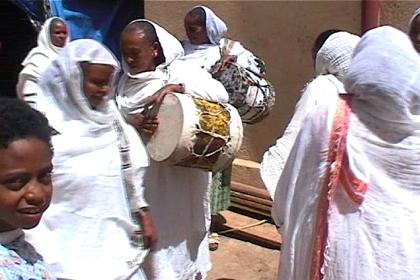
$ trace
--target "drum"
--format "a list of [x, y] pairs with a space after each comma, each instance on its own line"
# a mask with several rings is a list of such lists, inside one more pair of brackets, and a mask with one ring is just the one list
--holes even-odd
[[221, 66], [219, 62], [214, 65], [211, 70], [212, 76], [223, 84], [229, 95], [229, 103], [238, 109], [238, 111], [244, 123], [252, 124], [260, 121], [266, 117], [274, 106], [275, 98], [275, 94], [273, 86], [265, 79], [244, 68], [233, 62], [228, 62]]
[[242, 122], [236, 109], [232, 106], [228, 104], [224, 105], [198, 98], [185, 94], [174, 93], [166, 95], [158, 111], [157, 116], [159, 120], [159, 124], [155, 132], [147, 142], [146, 146], [150, 156], [154, 160], [158, 162], [164, 162], [179, 166], [198, 168], [208, 171], [216, 172], [222, 170], [230, 165], [240, 148], [242, 141], [243, 131]]

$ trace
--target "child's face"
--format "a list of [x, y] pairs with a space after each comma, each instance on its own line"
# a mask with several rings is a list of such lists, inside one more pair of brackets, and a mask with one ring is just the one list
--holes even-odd
[[129, 69], [129, 72], [134, 75], [137, 74], [150, 71], [155, 71], [156, 67], [156, 61], [159, 55], [159, 52], [157, 48], [156, 44], [151, 43], [150, 41], [142, 31], [130, 31], [124, 32], [121, 36], [121, 47], [123, 58]]
[[197, 45], [210, 43], [207, 33], [206, 27], [201, 25], [199, 21], [196, 17], [195, 17], [188, 14], [187, 15], [184, 20], [184, 26], [186, 33], [187, 36], [191, 44]]
[[51, 201], [52, 189], [51, 177], [52, 167], [52, 152], [48, 144], [37, 138], [29, 138], [25, 139], [19, 139], [11, 142], [7, 148], [0, 148], [0, 232], [7, 231], [19, 228], [29, 229], [35, 227], [39, 222], [43, 213], [48, 207]]
[[91, 107], [94, 109], [101, 106], [108, 100], [107, 97], [110, 94], [112, 86], [112, 80], [115, 69], [111, 65], [97, 64], [84, 64], [84, 72], [83, 70], [84, 77], [83, 82], [84, 92]]

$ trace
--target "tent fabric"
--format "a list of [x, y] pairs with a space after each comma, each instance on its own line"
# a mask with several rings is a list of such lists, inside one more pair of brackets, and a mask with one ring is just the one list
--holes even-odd
[[143, 10], [143, 2], [138, 0], [91, 0], [87, 1], [79, 0], [44, 0], [40, 1], [26, 0], [8, 0], [12, 3], [19, 7], [30, 19], [35, 27], [40, 27], [48, 17], [55, 16], [62, 18], [67, 22], [70, 28], [71, 40], [80, 39], [93, 39], [103, 43], [114, 52], [117, 57], [120, 58], [119, 36], [126, 25], [133, 20], [144, 17]]
[[116, 56], [120, 58], [119, 37], [124, 27], [132, 20], [143, 17], [143, 6], [141, 1], [137, 0], [92, 0], [88, 1], [76, 0], [50, 0], [51, 12], [53, 16], [57, 16], [62, 18], [69, 24], [71, 32], [71, 40], [79, 39], [83, 38], [88, 39], [93, 39], [103, 43], [113, 51]]

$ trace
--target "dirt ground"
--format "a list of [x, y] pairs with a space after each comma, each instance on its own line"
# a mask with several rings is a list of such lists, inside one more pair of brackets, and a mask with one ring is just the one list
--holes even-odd
[[208, 276], [207, 280], [272, 280], [276, 279], [279, 256], [280, 251], [266, 248], [244, 241], [224, 236], [220, 236], [220, 243], [219, 248], [215, 251], [211, 252], [213, 267]]

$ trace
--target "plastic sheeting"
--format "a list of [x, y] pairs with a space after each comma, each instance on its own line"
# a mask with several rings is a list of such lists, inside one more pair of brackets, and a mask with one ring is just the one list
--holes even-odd
[[66, 20], [70, 27], [72, 40], [76, 39], [85, 38], [93, 39], [102, 42], [110, 48], [118, 58], [120, 56], [119, 40], [121, 32], [127, 23], [135, 19], [143, 17], [143, 0], [92, 0], [88, 1], [76, 0], [50, 0], [51, 11], [52, 15], [60, 17]]

